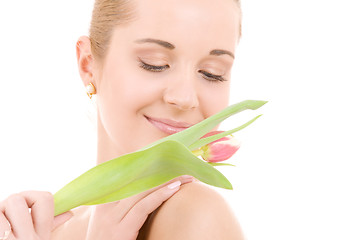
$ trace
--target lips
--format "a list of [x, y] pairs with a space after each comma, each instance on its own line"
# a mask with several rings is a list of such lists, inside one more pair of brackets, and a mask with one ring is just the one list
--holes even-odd
[[145, 116], [146, 119], [153, 125], [160, 130], [168, 134], [173, 134], [181, 131], [187, 129], [187, 128], [192, 126], [194, 124], [190, 124], [185, 122], [181, 122], [175, 121], [168, 119], [162, 119], [149, 117]]

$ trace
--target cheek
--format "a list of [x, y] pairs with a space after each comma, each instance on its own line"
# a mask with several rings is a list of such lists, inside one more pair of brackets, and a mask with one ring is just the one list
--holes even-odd
[[204, 113], [204, 117], [207, 118], [217, 113], [225, 108], [229, 105], [230, 86], [229, 82], [223, 84], [219, 83], [214, 87], [209, 87], [203, 91], [202, 92], [201, 103], [201, 107]]
[[100, 118], [108, 132], [120, 131], [120, 129], [129, 129], [136, 125], [136, 117], [140, 110], [156, 101], [162, 91], [161, 92], [157, 84], [151, 82], [151, 79], [143, 79], [140, 72], [132, 70], [126, 72], [123, 66], [122, 68], [110, 69], [105, 70], [101, 80], [100, 92], [98, 92], [98, 103]]
[[106, 81], [104, 88], [104, 91], [111, 91], [107, 95], [109, 101], [113, 101], [117, 102], [120, 101], [120, 105], [126, 106], [130, 108], [138, 108], [156, 100], [156, 97], [159, 97], [161, 87], [159, 79], [155, 79], [151, 76], [147, 74], [142, 73], [142, 71], [133, 60], [130, 58], [126, 59], [122, 59], [122, 61], [116, 61], [115, 68], [106, 70], [105, 75], [103, 80]]
[[126, 109], [132, 109], [137, 106], [138, 106], [140, 102], [144, 100], [144, 83], [139, 79], [139, 75], [131, 71], [127, 70], [119, 65], [115, 68], [105, 70], [101, 82], [101, 91], [99, 94], [103, 99], [103, 103], [107, 105], [111, 105], [116, 106], [110, 110], [114, 111], [121, 108]]

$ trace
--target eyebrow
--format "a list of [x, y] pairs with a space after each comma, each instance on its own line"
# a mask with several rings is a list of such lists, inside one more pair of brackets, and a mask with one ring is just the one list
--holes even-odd
[[176, 47], [172, 44], [168, 42], [162, 40], [147, 38], [143, 39], [139, 39], [134, 42], [139, 43], [155, 43], [161, 46], [171, 50], [175, 48]]
[[218, 56], [226, 54], [230, 56], [234, 59], [235, 59], [235, 58], [234, 54], [230, 51], [219, 49], [214, 49], [216, 50], [212, 50], [210, 53], [210, 55], [213, 55]]
[[[145, 39], [139, 39], [134, 42], [139, 43], [154, 43], [171, 50], [175, 49], [175, 46], [172, 44], [166, 41], [161, 40], [157, 39], [147, 38], [143, 38]], [[235, 58], [234, 54], [230, 51], [219, 49], [215, 49], [211, 51], [210, 50], [210, 55], [218, 56], [226, 54], [230, 56], [234, 59], [236, 59]]]

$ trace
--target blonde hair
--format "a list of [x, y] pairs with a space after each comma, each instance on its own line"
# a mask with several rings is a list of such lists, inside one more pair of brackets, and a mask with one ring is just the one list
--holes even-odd
[[[101, 61], [105, 57], [107, 48], [113, 32], [115, 26], [126, 23], [132, 19], [134, 15], [133, 7], [130, 0], [95, 0], [89, 32], [89, 36], [91, 43], [91, 49], [94, 56], [97, 60]], [[236, 2], [241, 14], [241, 5], [240, 0], [232, 0]], [[240, 20], [239, 33], [241, 38], [241, 18]]]

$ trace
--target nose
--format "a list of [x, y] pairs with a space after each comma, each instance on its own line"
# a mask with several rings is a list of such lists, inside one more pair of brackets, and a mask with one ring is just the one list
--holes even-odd
[[164, 101], [169, 104], [183, 111], [190, 110], [197, 108], [199, 104], [198, 95], [195, 84], [194, 79], [184, 79], [184, 78], [177, 81], [169, 81], [172, 83], [169, 83], [164, 93]]

